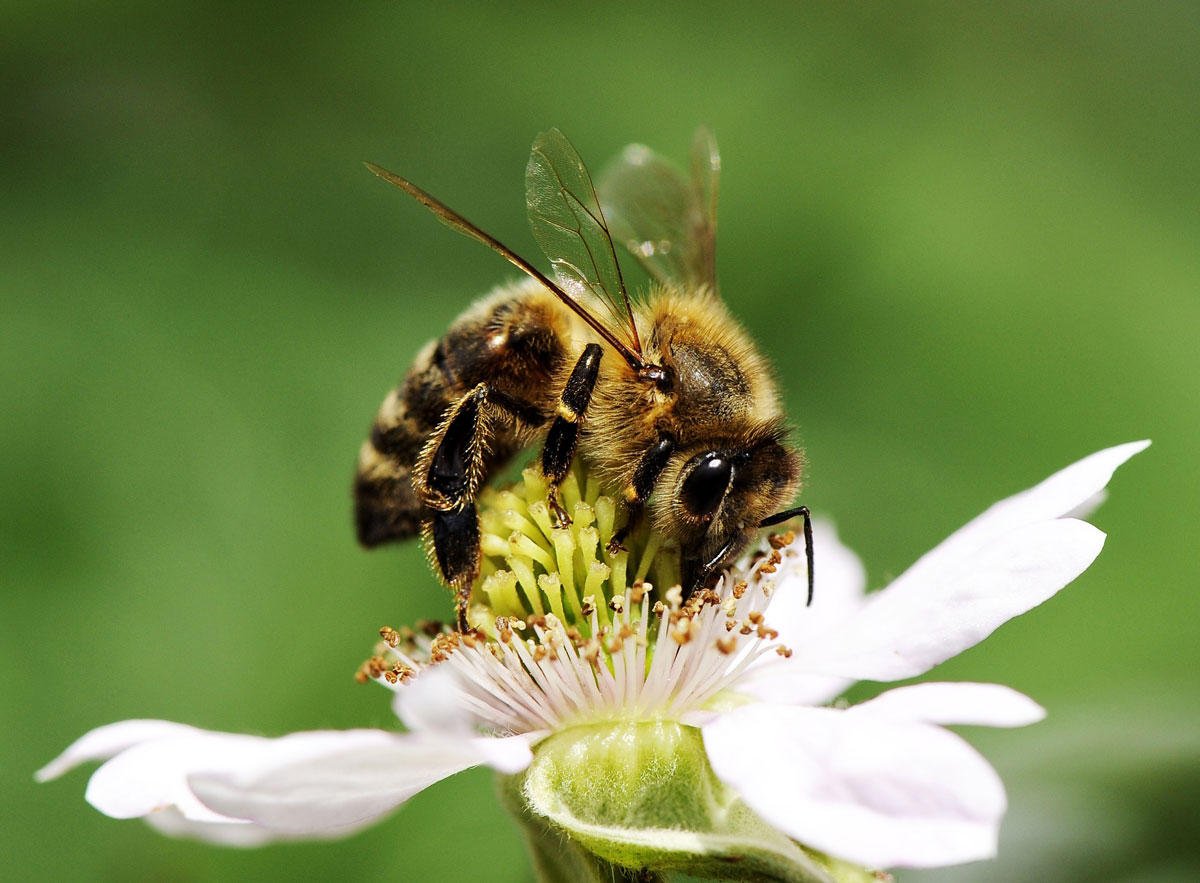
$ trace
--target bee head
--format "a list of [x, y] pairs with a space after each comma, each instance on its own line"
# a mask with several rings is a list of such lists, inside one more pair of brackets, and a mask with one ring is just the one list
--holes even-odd
[[671, 532], [680, 542], [683, 588], [686, 595], [709, 580], [721, 567], [734, 559], [752, 539], [761, 521], [791, 501], [799, 482], [801, 467], [800, 455], [783, 443], [784, 429], [772, 424], [756, 432], [745, 433], [684, 452], [674, 477], [670, 507]]

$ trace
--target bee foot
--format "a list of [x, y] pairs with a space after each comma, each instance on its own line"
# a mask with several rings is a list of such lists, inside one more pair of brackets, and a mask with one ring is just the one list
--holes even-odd
[[548, 508], [550, 509], [551, 519], [553, 527], [560, 528], [568, 527], [572, 524], [572, 520], [569, 514], [563, 506], [558, 502], [557, 495], [552, 493], [547, 500]]
[[615, 536], [606, 544], [606, 550], [609, 556], [614, 556], [622, 552], [628, 551], [627, 547], [622, 543], [620, 539]]

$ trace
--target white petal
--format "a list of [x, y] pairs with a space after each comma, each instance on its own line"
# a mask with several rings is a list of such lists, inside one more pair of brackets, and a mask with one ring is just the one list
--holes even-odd
[[991, 766], [957, 735], [930, 724], [895, 721], [869, 714], [857, 715], [835, 709], [758, 705], [749, 705], [718, 718], [703, 728], [704, 742], [715, 773], [766, 820], [802, 844], [869, 867], [933, 867], [985, 858], [995, 854], [998, 827], [1006, 805], [1002, 784]]
[[[780, 633], [778, 643], [790, 648], [804, 647], [851, 617], [865, 602], [866, 571], [856, 554], [842, 543], [832, 523], [818, 519], [814, 524], [814, 591], [812, 604], [807, 606], [807, 570], [804, 559], [802, 541], [795, 544], [778, 568], [774, 592], [767, 615], [767, 623]], [[771, 702], [794, 704], [821, 704], [837, 696], [853, 682], [852, 678], [815, 674], [775, 654], [767, 654], [737, 686], [737, 691]]]
[[198, 729], [182, 724], [159, 720], [141, 720], [135, 719], [115, 723], [94, 729], [78, 739], [53, 760], [34, 774], [37, 782], [45, 782], [59, 777], [82, 763], [98, 760], [105, 760], [136, 744], [160, 737], [202, 733]]
[[434, 666], [423, 669], [415, 678], [396, 686], [392, 709], [408, 729], [414, 731], [442, 732], [466, 736], [476, 732], [478, 722], [468, 710], [467, 704], [462, 697], [457, 676], [451, 666]]
[[193, 839], [224, 846], [247, 848], [292, 839], [247, 821], [236, 820], [220, 821], [200, 821], [187, 818], [173, 805], [151, 813], [143, 817], [146, 823], [168, 837]]
[[807, 604], [807, 576], [802, 539], [793, 544], [779, 566], [775, 579], [775, 588], [769, 609], [769, 617], [772, 627], [779, 630], [782, 643], [799, 645], [855, 612], [863, 603], [866, 584], [865, 570], [858, 556], [841, 542], [834, 526], [828, 521], [814, 521], [814, 589], [812, 605]]
[[1079, 504], [1063, 514], [1063, 517], [1069, 517], [1081, 520], [1087, 520], [1107, 499], [1109, 495], [1107, 487], [1089, 497]]
[[479, 755], [480, 763], [508, 776], [525, 770], [533, 760], [531, 747], [550, 735], [550, 731], [538, 730], [505, 737], [478, 737], [472, 740], [472, 745]]
[[426, 786], [470, 766], [485, 764], [509, 774], [523, 769], [531, 761], [530, 736], [500, 738], [428, 736], [369, 730], [307, 732], [275, 739], [205, 731], [159, 721], [129, 721], [90, 732], [41, 772], [50, 778], [83, 761], [114, 755], [92, 775], [86, 797], [100, 811], [117, 818], [145, 817], [164, 832], [239, 845], [251, 845], [279, 839], [344, 836], [375, 820]]
[[379, 820], [373, 818], [365, 820], [361, 825], [315, 832], [291, 833], [270, 829], [246, 820], [202, 821], [186, 818], [176, 807], [168, 807], [145, 816], [144, 821], [150, 826], [166, 836], [198, 840], [223, 846], [244, 848], [257, 847], [273, 843], [307, 840], [337, 839], [347, 837]]
[[391, 810], [427, 786], [464, 769], [485, 763], [509, 773], [525, 768], [533, 757], [525, 737], [457, 739], [446, 736], [411, 735], [392, 737], [387, 744], [373, 745], [362, 751], [357, 747], [261, 769], [194, 773], [187, 779], [192, 789], [206, 805], [228, 816], [248, 819], [270, 829], [294, 835], [308, 835], [344, 829], [353, 830]]
[[1094, 527], [1062, 516], [1095, 500], [1118, 466], [1150, 444], [1146, 440], [1102, 450], [1062, 470], [1031, 489], [996, 504], [924, 556], [889, 586], [869, 598], [859, 613], [842, 628], [829, 629], [802, 649], [792, 661], [798, 667], [833, 675], [887, 681], [916, 676], [984, 639], [1003, 623], [1045, 601], [1090, 565], [1103, 545], [1103, 534]]
[[1003, 623], [1047, 600], [1086, 569], [1100, 552], [1105, 534], [1085, 522], [1062, 519], [1016, 528], [964, 557], [951, 559], [945, 568], [924, 567], [916, 578], [907, 573], [869, 599], [858, 614], [840, 628], [834, 629], [796, 650], [791, 663], [812, 671], [854, 678], [891, 681], [920, 675], [943, 661], [982, 641]]
[[252, 774], [308, 758], [318, 759], [324, 755], [348, 749], [364, 753], [381, 749], [396, 739], [397, 735], [380, 731], [361, 731], [300, 733], [278, 739], [202, 731], [183, 735], [154, 738], [129, 748], [100, 767], [89, 782], [86, 797], [97, 809], [114, 818], [135, 818], [169, 806], [175, 807], [187, 818], [199, 821], [224, 821], [240, 817], [235, 813], [221, 813], [203, 804], [189, 786], [188, 777], [196, 773], [219, 771], [227, 774], [236, 771]]
[[1077, 512], [1088, 512], [1103, 499], [1101, 495], [1116, 469], [1133, 456], [1150, 446], [1148, 439], [1120, 445], [1097, 452], [1059, 471], [1032, 488], [998, 502], [954, 533], [910, 567], [903, 578], [922, 579], [927, 568], [936, 572], [944, 571], [952, 560], [965, 558], [987, 543], [1014, 529], [1030, 524], [1068, 516]]
[[1046, 711], [1030, 698], [1004, 685], [966, 682], [948, 683], [930, 682], [895, 688], [850, 709], [847, 713], [873, 715], [893, 720], [950, 725], [980, 725], [998, 727], [1024, 726], [1042, 720]]

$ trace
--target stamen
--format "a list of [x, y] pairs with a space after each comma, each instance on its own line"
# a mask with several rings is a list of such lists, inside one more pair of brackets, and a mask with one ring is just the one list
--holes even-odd
[[[562, 582], [558, 573], [543, 573], [537, 577], [537, 585], [546, 598], [554, 615], [564, 621], [568, 619], [564, 609], [563, 601]], [[582, 616], [581, 605], [577, 605], [577, 612]]]
[[571, 523], [555, 528], [546, 501], [549, 488], [537, 468], [526, 469], [519, 482], [505, 489], [484, 489], [477, 501], [481, 528], [482, 576], [471, 593], [466, 634], [436, 622], [419, 623], [417, 629], [380, 629], [380, 645], [354, 676], [399, 689], [429, 665], [447, 665], [454, 672], [464, 708], [477, 717], [480, 726], [495, 733], [559, 729], [577, 723], [616, 719], [671, 718], [707, 706], [767, 653], [791, 657], [764, 615], [774, 588], [768, 577], [800, 560], [791, 550], [795, 534], [772, 535], [735, 580], [725, 576], [714, 589], [698, 590], [683, 600], [678, 549], [643, 522], [621, 539], [624, 550], [611, 555], [607, 547], [626, 516], [611, 496], [601, 494], [599, 479], [575, 468], [558, 489], [559, 501], [571, 515]]

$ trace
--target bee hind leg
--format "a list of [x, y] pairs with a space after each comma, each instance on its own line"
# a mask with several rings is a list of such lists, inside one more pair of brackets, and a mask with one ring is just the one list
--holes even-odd
[[487, 383], [480, 383], [451, 406], [441, 424], [421, 454], [414, 478], [414, 485], [427, 510], [424, 534], [433, 560], [444, 582], [455, 591], [459, 629], [466, 631], [466, 612], [472, 586], [480, 572], [480, 535], [474, 499], [485, 474], [488, 449], [489, 417], [488, 388]]
[[450, 512], [434, 511], [429, 519], [427, 534], [438, 567], [444, 580], [453, 588], [455, 595], [458, 630], [465, 633], [469, 628], [466, 616], [472, 586], [479, 573], [480, 559], [480, 538], [476, 508], [472, 503]]
[[581, 424], [597, 381], [602, 349], [599, 344], [590, 343], [584, 349], [573, 369], [560, 396], [555, 417], [547, 434], [542, 453], [542, 473], [551, 485], [547, 501], [556, 527], [571, 524], [570, 516], [558, 501], [558, 485], [565, 479], [574, 456]]

